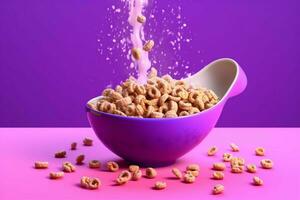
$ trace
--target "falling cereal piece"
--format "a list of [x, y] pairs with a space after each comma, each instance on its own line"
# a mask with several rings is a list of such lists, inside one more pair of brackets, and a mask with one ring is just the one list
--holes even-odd
[[146, 17], [142, 15], [140, 15], [137, 17], [137, 21], [142, 24], [144, 24], [146, 21]]
[[154, 41], [153, 40], [149, 40], [144, 44], [143, 49], [143, 50], [147, 52], [151, 51], [154, 46]]
[[131, 53], [133, 57], [135, 60], [139, 60], [141, 58], [141, 54], [139, 49], [137, 48], [132, 48]]

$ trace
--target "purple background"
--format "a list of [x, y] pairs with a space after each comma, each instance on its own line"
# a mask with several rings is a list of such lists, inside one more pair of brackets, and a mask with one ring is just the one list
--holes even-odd
[[[51, 0], [2, 0], [0, 6], [0, 126], [88, 126], [83, 105], [87, 100], [99, 94], [102, 89], [109, 83], [116, 83], [127, 77], [128, 71], [122, 66], [109, 66], [97, 52], [97, 35], [101, 26], [105, 24], [106, 8], [119, 1], [99, 0], [63, 0], [59, 1]], [[181, 5], [191, 31], [195, 35], [192, 45], [202, 51], [201, 55], [194, 55], [192, 51], [185, 54], [193, 65], [189, 70], [193, 73], [213, 60], [222, 57], [230, 57], [236, 59], [245, 70], [249, 80], [247, 90], [241, 95], [229, 101], [217, 126], [300, 126], [300, 98], [298, 78], [300, 70], [299, 42], [300, 38], [299, 1], [265, 0], [240, 1], [236, 0], [183, 0]], [[164, 0], [157, 3], [162, 7], [170, 3], [176, 5], [178, 1]], [[112, 73], [112, 69], [117, 69], [118, 73]]]

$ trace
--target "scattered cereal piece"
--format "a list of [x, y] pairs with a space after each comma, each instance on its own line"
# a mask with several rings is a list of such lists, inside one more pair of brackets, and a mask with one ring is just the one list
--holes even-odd
[[71, 144], [71, 150], [76, 150], [77, 148], [77, 144], [78, 143], [74, 142], [72, 143]]
[[146, 177], [149, 178], [155, 178], [157, 174], [157, 173], [155, 169], [150, 167], [151, 168], [146, 168]]
[[220, 171], [224, 171], [226, 167], [224, 163], [220, 162], [216, 163], [213, 164], [213, 169], [216, 170]]
[[174, 168], [173, 167], [172, 172], [175, 176], [176, 178], [181, 179], [182, 178], [182, 174], [180, 170], [176, 168]]
[[212, 191], [214, 195], [215, 193], [215, 195], [223, 193], [224, 189], [224, 186], [220, 184], [218, 184], [213, 187], [213, 191]]
[[142, 171], [141, 170], [137, 170], [137, 171], [132, 172], [132, 180], [137, 181], [135, 180], [139, 180], [142, 176]]
[[191, 164], [187, 166], [186, 169], [188, 171], [199, 171], [200, 169], [199, 165], [195, 164]]
[[93, 178], [85, 176], [84, 175], [81, 179], [81, 187], [88, 189], [98, 189], [101, 185], [101, 183], [99, 179], [97, 178]]
[[130, 172], [126, 170], [125, 170], [123, 171], [122, 171], [116, 180], [116, 183], [120, 185], [127, 183], [130, 179], [131, 181], [132, 176]]
[[196, 177], [198, 177], [199, 173], [199, 171], [193, 171], [189, 170], [184, 173], [189, 173]]
[[254, 173], [258, 170], [257, 169], [256, 165], [252, 164], [248, 164], [246, 167], [248, 172], [253, 173]]
[[107, 161], [107, 169], [112, 172], [115, 172], [119, 170], [119, 166], [118, 163], [117, 163], [113, 161], [109, 161], [108, 163]]
[[91, 160], [89, 163], [89, 167], [92, 168], [100, 168], [101, 164], [100, 163], [98, 160]]
[[46, 161], [36, 161], [34, 165], [36, 169], [44, 169], [48, 168], [49, 163]]
[[242, 166], [245, 164], [245, 160], [241, 158], [237, 157], [232, 157], [230, 162], [231, 166], [237, 165]]
[[226, 162], [230, 162], [233, 157], [232, 154], [228, 153], [224, 153], [223, 156], [223, 161]]
[[82, 154], [78, 156], [77, 155], [76, 162], [77, 165], [82, 165], [85, 158], [86, 157]]
[[230, 146], [233, 152], [238, 152], [239, 150], [239, 148], [236, 144], [232, 143], [231, 142]]
[[166, 182], [159, 181], [158, 180], [155, 184], [154, 188], [158, 190], [161, 190], [166, 188], [167, 186]]
[[64, 162], [63, 165], [63, 171], [68, 173], [73, 172], [75, 172], [76, 168], [71, 162]]
[[259, 186], [263, 185], [263, 180], [256, 176], [254, 176], [253, 179], [253, 184], [257, 186]]
[[219, 171], [214, 171], [216, 172], [213, 172], [212, 178], [216, 180], [220, 180], [224, 179], [224, 173]]
[[132, 48], [131, 53], [133, 57], [135, 60], [139, 60], [141, 58], [141, 54], [139, 49], [137, 48]]
[[153, 40], [149, 40], [144, 44], [143, 49], [143, 50], [148, 52], [151, 51], [154, 46], [154, 41]]
[[55, 158], [65, 158], [66, 156], [66, 151], [60, 151], [55, 153]]
[[210, 148], [207, 153], [209, 155], [207, 156], [211, 156], [215, 155], [218, 150], [219, 149], [215, 146], [214, 146]]
[[58, 172], [50, 172], [49, 176], [51, 180], [52, 179], [58, 179], [63, 178], [64, 174], [64, 172], [60, 171]]
[[268, 159], [263, 159], [263, 161], [262, 159], [260, 163], [262, 167], [262, 168], [267, 169], [271, 169], [273, 166], [274, 165], [272, 160]]
[[142, 24], [146, 22], [146, 17], [142, 15], [140, 15], [137, 17], [137, 21]]
[[233, 165], [231, 168], [231, 172], [234, 173], [242, 173], [244, 169], [244, 166], [237, 165]]
[[265, 154], [265, 149], [261, 147], [259, 147], [255, 149], [255, 154], [258, 156], [264, 156]]
[[186, 183], [191, 183], [195, 182], [196, 177], [194, 176], [190, 173], [186, 173], [183, 178], [183, 181]]
[[129, 165], [129, 168], [128, 168], [130, 172], [134, 172], [139, 171], [139, 166], [137, 165]]
[[87, 138], [87, 136], [83, 141], [84, 146], [92, 146], [93, 144], [93, 140], [91, 138]]

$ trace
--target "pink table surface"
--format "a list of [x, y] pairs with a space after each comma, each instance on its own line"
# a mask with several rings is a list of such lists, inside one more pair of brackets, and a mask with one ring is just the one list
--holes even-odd
[[[75, 157], [82, 152], [86, 155], [87, 160], [98, 159], [103, 163], [110, 160], [114, 160], [124, 163], [121, 159], [114, 155], [97, 140], [91, 128], [0, 128], [0, 200], [25, 199], [102, 199], [221, 199], [241, 199], [245, 200], [252, 199], [300, 199], [299, 152], [300, 129], [290, 128], [215, 128], [205, 140], [192, 151], [180, 159], [172, 166], [158, 168], [158, 177], [154, 179], [143, 179], [137, 182], [132, 181], [122, 186], [115, 186], [113, 180], [118, 174], [97, 169], [89, 169], [86, 164], [78, 167], [75, 173], [66, 174], [62, 180], [50, 180], [48, 177], [49, 171], [60, 170], [62, 161], [74, 161]], [[230, 151], [228, 144], [234, 142], [240, 146], [240, 152], [232, 154], [244, 157], [247, 163], [254, 163], [258, 165], [262, 158], [254, 155], [254, 147], [263, 146], [266, 150], [266, 158], [272, 159], [275, 164], [273, 169], [267, 170], [259, 168], [256, 174], [264, 180], [264, 185], [260, 187], [251, 185], [253, 174], [245, 172], [241, 174], [232, 174], [227, 168], [225, 172], [225, 180], [219, 181], [210, 179], [212, 171], [211, 167], [214, 162], [221, 161], [221, 153]], [[171, 167], [177, 167], [183, 170], [188, 163], [199, 163], [202, 171], [194, 184], [185, 184], [172, 178], [170, 171]], [[101, 188], [94, 191], [83, 189], [79, 186], [80, 177], [84, 175], [98, 177], [102, 182]], [[50, 162], [49, 169], [39, 170], [32, 168], [35, 160], [45, 160]], [[211, 194], [212, 186], [218, 183], [225, 185], [225, 190], [223, 194], [217, 196]], [[168, 186], [165, 190], [158, 191], [151, 188], [156, 180], [162, 180], [167, 182]], [[84, 136], [95, 138], [95, 145], [91, 147], [85, 147], [80, 144]], [[219, 151], [216, 156], [208, 157], [205, 152], [212, 145], [218, 146]], [[54, 159], [53, 154], [58, 150], [67, 150], [67, 159]], [[69, 144], [75, 141], [79, 143], [78, 151], [69, 151]]]

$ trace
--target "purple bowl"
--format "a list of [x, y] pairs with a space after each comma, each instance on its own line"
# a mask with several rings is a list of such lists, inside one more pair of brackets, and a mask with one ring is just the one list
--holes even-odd
[[[244, 72], [234, 60], [226, 58], [214, 61], [193, 76], [185, 80], [195, 86], [200, 85], [214, 90], [221, 100], [213, 107], [200, 113], [194, 115], [174, 118], [164, 118], [160, 119], [146, 118], [125, 117], [93, 110], [86, 104], [87, 116], [90, 124], [96, 134], [103, 144], [113, 152], [127, 161], [145, 166], [160, 166], [174, 163], [177, 159], [191, 150], [203, 140], [213, 128], [217, 122], [228, 98], [236, 95], [242, 92], [246, 87], [247, 83], [247, 79]], [[100, 97], [96, 97], [87, 103], [95, 102]]]

